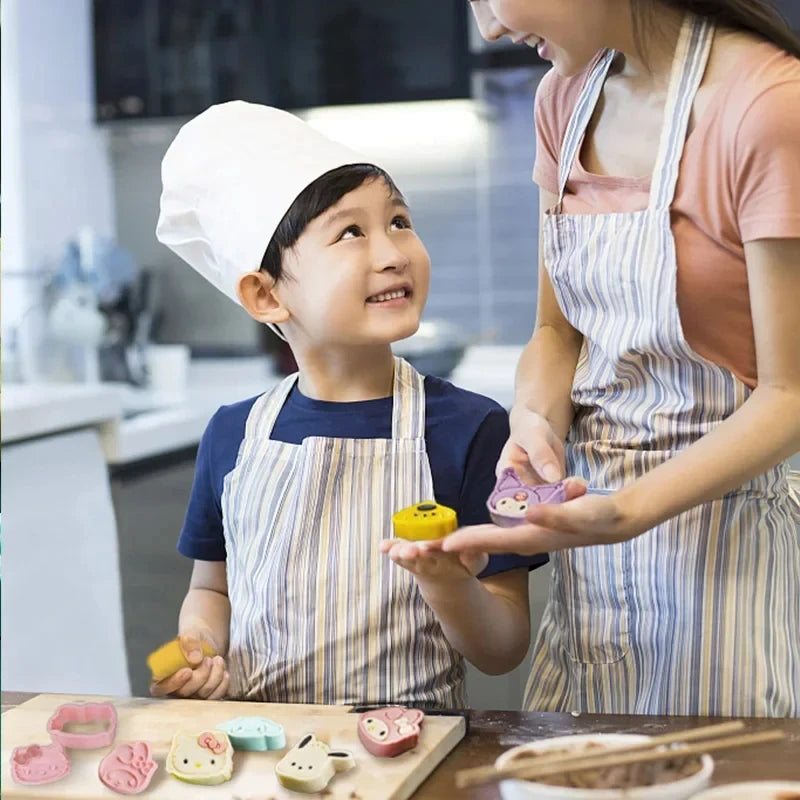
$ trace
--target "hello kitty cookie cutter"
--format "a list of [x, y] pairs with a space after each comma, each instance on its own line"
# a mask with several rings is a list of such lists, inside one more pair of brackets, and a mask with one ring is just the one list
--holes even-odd
[[524, 523], [527, 510], [533, 505], [560, 503], [566, 501], [566, 490], [563, 482], [531, 486], [522, 483], [513, 468], [505, 468], [501, 474], [494, 489], [487, 502], [490, 517], [495, 524], [502, 527], [512, 527]]
[[174, 777], [184, 782], [205, 785], [216, 785], [231, 780], [233, 769], [233, 747], [226, 732], [206, 730], [196, 734], [181, 732], [174, 735], [166, 762], [166, 771]]
[[61, 744], [54, 742], [47, 745], [33, 744], [15, 748], [11, 756], [11, 774], [14, 781], [19, 784], [30, 785], [40, 785], [54, 782], [63, 778], [71, 773], [71, 764]]

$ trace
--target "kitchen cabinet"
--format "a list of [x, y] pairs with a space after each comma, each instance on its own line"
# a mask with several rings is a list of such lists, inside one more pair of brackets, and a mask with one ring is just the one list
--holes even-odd
[[[2, 673], [4, 686], [15, 690], [116, 694], [130, 692], [123, 639], [116, 529], [105, 460], [96, 428], [87, 428], [52, 433], [41, 437], [3, 443], [3, 482]], [[51, 405], [58, 416], [58, 391], [51, 392]], [[3, 386], [3, 395], [12, 394], [12, 389]]]
[[391, 0], [377, 4], [371, 0], [299, 0], [289, 3], [253, 0], [93, 0], [96, 112], [98, 121], [195, 115], [214, 103], [239, 99], [293, 109], [325, 105], [469, 97], [468, 11], [463, 0]]

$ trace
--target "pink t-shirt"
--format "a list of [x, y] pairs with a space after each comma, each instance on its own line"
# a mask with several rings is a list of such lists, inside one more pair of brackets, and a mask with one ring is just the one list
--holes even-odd
[[[752, 388], [757, 384], [756, 355], [743, 243], [759, 239], [800, 237], [800, 61], [769, 43], [755, 43], [718, 89], [687, 139], [672, 209], [672, 225], [677, 257], [677, 300], [684, 334], [691, 347], [705, 358], [727, 368]], [[558, 194], [558, 159], [567, 124], [594, 61], [582, 74], [566, 79], [551, 70], [542, 80], [536, 98], [537, 155], [532, 178], [541, 188]], [[576, 214], [636, 211], [648, 206], [650, 179], [601, 176], [585, 172], [578, 158], [569, 176], [563, 207], [564, 213]]]

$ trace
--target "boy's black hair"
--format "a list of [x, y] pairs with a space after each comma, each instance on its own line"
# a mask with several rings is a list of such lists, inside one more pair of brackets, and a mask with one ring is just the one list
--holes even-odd
[[389, 174], [379, 167], [371, 164], [356, 164], [336, 168], [325, 173], [310, 184], [299, 194], [279, 223], [267, 247], [259, 269], [265, 271], [277, 282], [282, 277], [282, 258], [284, 251], [293, 247], [309, 223], [339, 201], [343, 196], [359, 187], [368, 180], [381, 179], [385, 182], [390, 193], [403, 198]]

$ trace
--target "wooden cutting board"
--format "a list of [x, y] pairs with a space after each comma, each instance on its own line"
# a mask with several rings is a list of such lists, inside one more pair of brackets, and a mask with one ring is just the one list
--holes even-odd
[[[10, 776], [10, 756], [16, 746], [51, 743], [46, 730], [47, 720], [60, 704], [75, 702], [113, 701], [119, 716], [115, 743], [140, 739], [150, 742], [152, 754], [159, 767], [147, 789], [139, 796], [159, 800], [222, 798], [229, 800], [290, 800], [323, 795], [329, 800], [406, 800], [465, 735], [466, 723], [462, 716], [426, 716], [417, 748], [392, 759], [375, 758], [364, 749], [357, 736], [358, 715], [341, 706], [295, 705], [215, 701], [106, 697], [42, 694], [2, 714], [2, 798], [60, 798], [64, 800], [92, 800], [124, 797], [103, 786], [97, 774], [100, 761], [113, 747], [91, 750], [66, 750], [72, 764], [71, 775], [47, 785], [17, 785]], [[238, 716], [263, 716], [285, 726], [288, 749], [296, 744], [305, 733], [314, 733], [333, 748], [350, 750], [356, 759], [356, 768], [336, 775], [323, 793], [307, 795], [286, 790], [278, 782], [273, 768], [287, 750], [271, 752], [235, 752], [232, 780], [214, 787], [183, 783], [165, 772], [164, 765], [173, 735], [180, 731], [196, 733]]]

